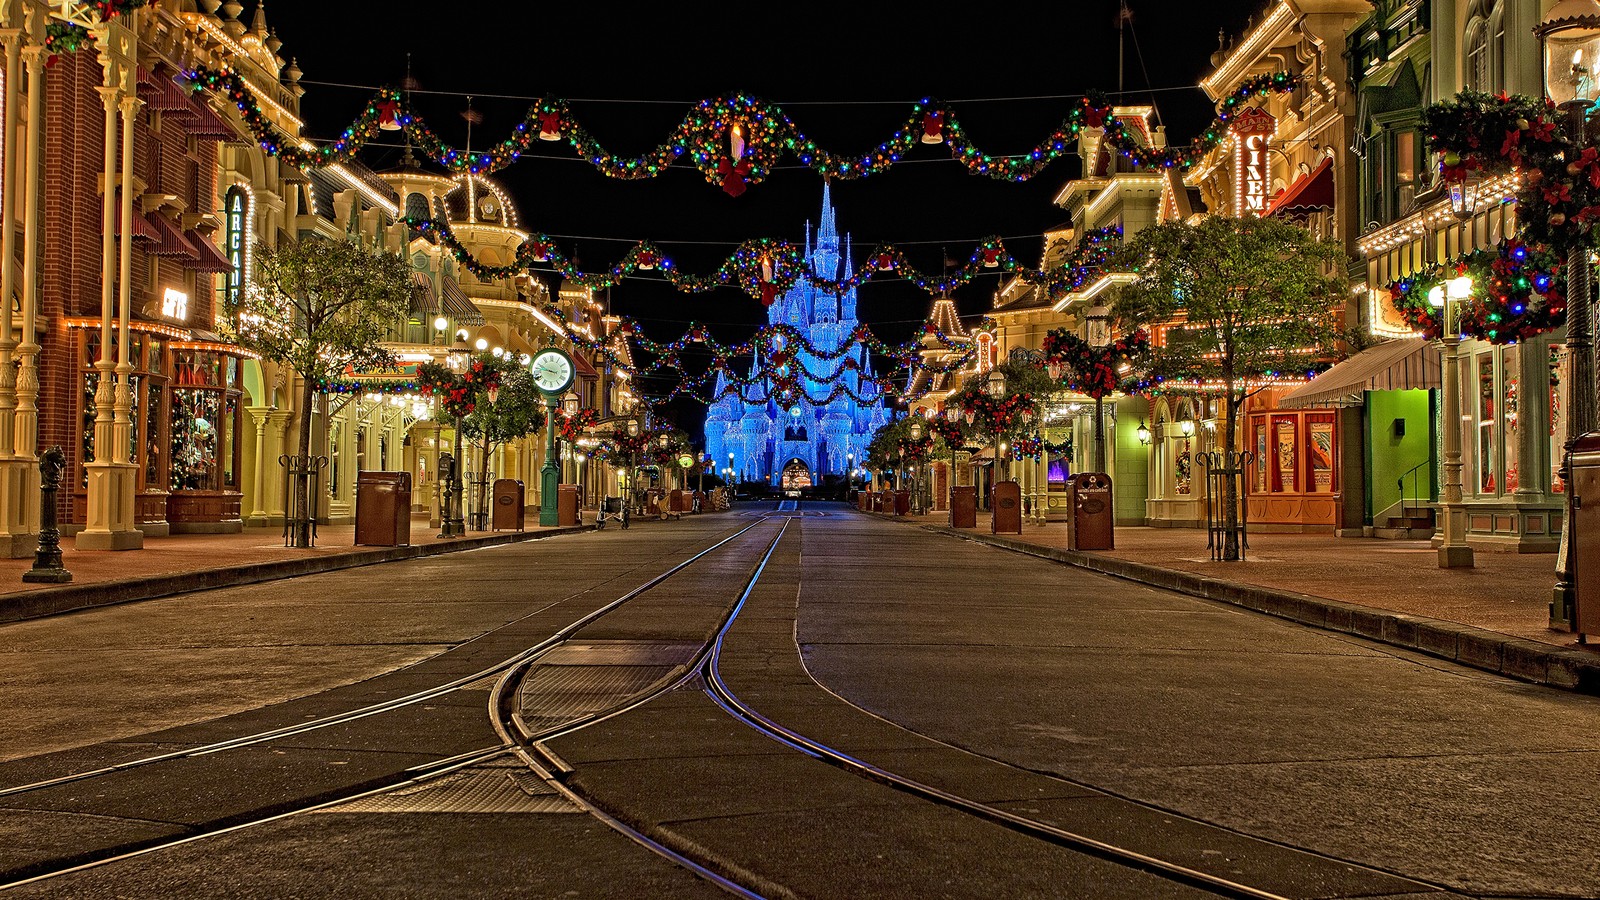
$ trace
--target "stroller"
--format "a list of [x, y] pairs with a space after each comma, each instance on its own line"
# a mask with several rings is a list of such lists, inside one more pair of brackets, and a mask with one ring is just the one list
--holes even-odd
[[605, 497], [602, 502], [596, 518], [596, 529], [603, 530], [607, 521], [620, 521], [622, 529], [627, 529], [629, 525], [629, 519], [627, 505], [621, 497]]

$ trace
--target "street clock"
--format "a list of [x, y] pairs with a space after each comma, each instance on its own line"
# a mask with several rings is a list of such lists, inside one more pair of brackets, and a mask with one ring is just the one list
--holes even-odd
[[550, 396], [560, 395], [571, 387], [575, 378], [575, 369], [571, 358], [565, 351], [551, 346], [541, 351], [533, 358], [530, 369], [536, 385], [540, 391]]

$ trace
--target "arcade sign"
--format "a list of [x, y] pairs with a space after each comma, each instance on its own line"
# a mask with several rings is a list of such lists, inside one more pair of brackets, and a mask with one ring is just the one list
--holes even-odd
[[1231, 130], [1236, 135], [1235, 208], [1238, 215], [1263, 215], [1266, 211], [1271, 172], [1268, 156], [1269, 143], [1276, 130], [1276, 118], [1262, 109], [1252, 106], [1235, 115]]

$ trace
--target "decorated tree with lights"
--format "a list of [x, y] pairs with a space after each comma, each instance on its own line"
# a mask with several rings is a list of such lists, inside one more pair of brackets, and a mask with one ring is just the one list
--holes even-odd
[[[537, 434], [545, 425], [544, 399], [533, 380], [531, 372], [516, 363], [510, 354], [500, 357], [484, 354], [480, 357], [495, 370], [497, 377], [493, 387], [484, 389], [482, 399], [489, 402], [476, 402], [470, 412], [461, 419], [461, 430], [466, 438], [477, 443], [481, 455], [483, 471], [487, 472], [493, 452], [505, 444], [531, 434]], [[477, 512], [481, 520], [487, 520], [488, 491], [478, 491]]]
[[[1285, 378], [1307, 376], [1323, 368], [1336, 353], [1341, 332], [1335, 311], [1347, 294], [1343, 273], [1348, 260], [1338, 242], [1319, 239], [1298, 224], [1269, 218], [1211, 216], [1197, 223], [1169, 222], [1147, 228], [1136, 236], [1131, 250], [1144, 262], [1137, 279], [1119, 291], [1113, 314], [1133, 327], [1161, 328], [1161, 338], [1152, 349], [1147, 391], [1193, 390], [1219, 397], [1225, 406], [1223, 441], [1227, 469], [1237, 469], [1237, 419], [1250, 396]], [[1229, 477], [1224, 495], [1225, 560], [1239, 560], [1238, 482]]]
[[[411, 284], [410, 266], [396, 254], [375, 251], [352, 242], [311, 235], [287, 246], [257, 248], [255, 276], [235, 307], [227, 311], [240, 345], [297, 373], [302, 378], [298, 454], [303, 461], [310, 457], [312, 416], [320, 394], [318, 386], [330, 383], [350, 369], [392, 364], [393, 358], [380, 344], [394, 324], [409, 312]], [[290, 503], [295, 524], [294, 543], [296, 547], [311, 547], [310, 522], [313, 511], [309, 474], [297, 474]]]

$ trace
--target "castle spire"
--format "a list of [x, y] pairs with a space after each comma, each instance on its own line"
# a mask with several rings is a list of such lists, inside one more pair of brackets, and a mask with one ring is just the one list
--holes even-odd
[[822, 203], [821, 221], [819, 226], [818, 241], [819, 246], [831, 244], [837, 247], [837, 237], [835, 221], [835, 214], [831, 201], [831, 187], [829, 182], [825, 179]]

